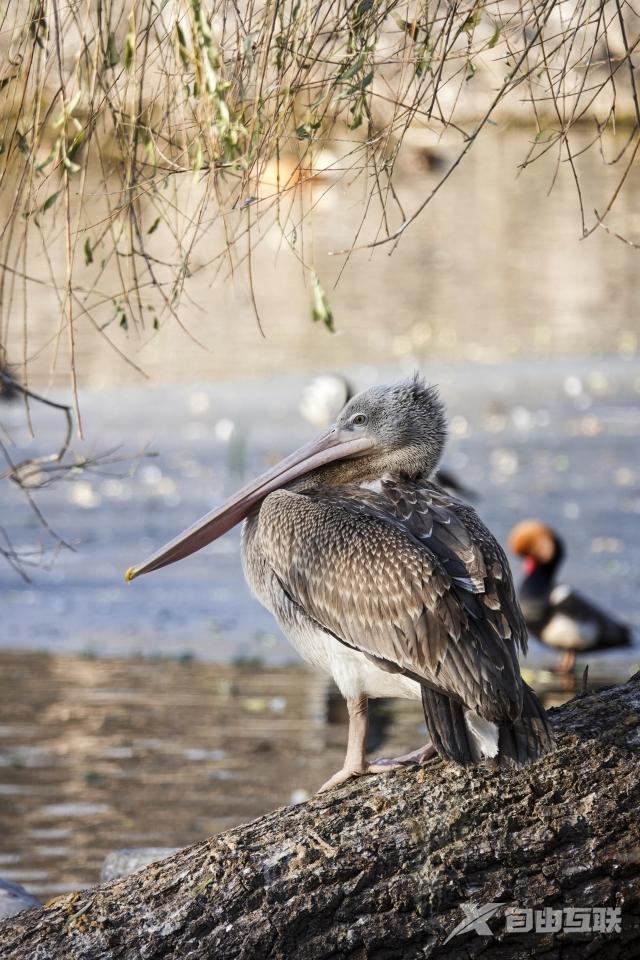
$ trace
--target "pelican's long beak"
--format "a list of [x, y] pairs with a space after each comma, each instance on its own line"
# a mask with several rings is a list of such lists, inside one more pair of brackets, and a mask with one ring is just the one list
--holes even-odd
[[197, 551], [224, 534], [246, 517], [253, 507], [259, 503], [271, 492], [285, 486], [293, 480], [333, 461], [361, 456], [373, 447], [373, 441], [365, 437], [354, 439], [341, 439], [333, 427], [329, 432], [302, 447], [242, 489], [221, 506], [209, 512], [194, 524], [151, 556], [142, 564], [129, 568], [125, 574], [125, 580], [129, 581], [143, 574], [153, 571], [184, 558]]

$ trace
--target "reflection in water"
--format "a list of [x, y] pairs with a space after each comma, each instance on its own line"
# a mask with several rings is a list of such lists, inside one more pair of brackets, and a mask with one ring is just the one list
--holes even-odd
[[[183, 846], [283, 805], [306, 798], [342, 764], [346, 737], [346, 712], [343, 700], [325, 677], [301, 668], [234, 667], [167, 660], [109, 660], [0, 652], [0, 876], [23, 883], [31, 892], [43, 898], [96, 883], [105, 853], [122, 846]], [[410, 701], [371, 701], [371, 723], [367, 748], [371, 756], [396, 755], [424, 743], [426, 732], [420, 705]], [[557, 677], [541, 675], [539, 685], [549, 704], [563, 702], [572, 692], [558, 689]]]
[[[336, 698], [326, 678], [299, 668], [274, 669], [204, 665], [194, 661], [120, 661], [1, 652], [0, 657], [0, 876], [22, 883], [33, 893], [44, 897], [96, 883], [105, 853], [121, 846], [183, 846], [314, 792], [343, 762], [346, 732], [341, 698]], [[425, 737], [420, 705], [403, 702], [374, 705], [369, 748], [377, 754], [404, 751]]]

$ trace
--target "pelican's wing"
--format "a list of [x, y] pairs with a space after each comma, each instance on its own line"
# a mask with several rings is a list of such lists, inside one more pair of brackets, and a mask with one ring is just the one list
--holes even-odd
[[434, 485], [389, 482], [377, 493], [346, 487], [314, 491], [312, 496], [284, 491], [273, 493], [262, 504], [259, 520], [260, 548], [288, 596], [312, 619], [344, 643], [367, 654], [385, 668], [398, 670], [449, 696], [491, 720], [502, 723], [518, 715], [522, 705], [522, 686], [517, 663], [517, 645], [524, 643], [527, 633], [517, 608], [508, 566], [499, 546], [469, 507], [460, 507]]
[[483, 596], [483, 606], [494, 613], [488, 615], [497, 631], [504, 639], [511, 638], [522, 652], [526, 654], [528, 635], [526, 625], [518, 603], [507, 557], [497, 541], [470, 505], [454, 497], [434, 483], [417, 484], [400, 480], [383, 481], [382, 488], [388, 511], [407, 525], [407, 529], [437, 556], [457, 586], [463, 589], [462, 602], [469, 604], [463, 594], [468, 592]]

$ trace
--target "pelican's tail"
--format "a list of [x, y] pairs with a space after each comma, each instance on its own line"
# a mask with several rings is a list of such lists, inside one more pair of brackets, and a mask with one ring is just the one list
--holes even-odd
[[523, 680], [523, 704], [521, 716], [512, 724], [501, 726], [499, 732], [499, 757], [501, 766], [520, 766], [533, 762], [553, 750], [555, 746], [554, 740], [546, 713], [537, 696]]
[[552, 750], [555, 745], [545, 712], [533, 691], [523, 681], [523, 706], [521, 714], [514, 722], [500, 726], [465, 708], [445, 694], [422, 686], [422, 700], [425, 717], [430, 736], [438, 755], [462, 765], [476, 764], [487, 758], [495, 758], [501, 768], [525, 765], [534, 761]]

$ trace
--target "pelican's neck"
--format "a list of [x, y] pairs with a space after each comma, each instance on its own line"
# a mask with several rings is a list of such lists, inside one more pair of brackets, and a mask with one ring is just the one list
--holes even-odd
[[425, 463], [423, 458], [418, 455], [408, 457], [406, 449], [387, 456], [367, 455], [348, 460], [343, 460], [328, 464], [297, 479], [287, 488], [298, 493], [315, 487], [340, 486], [351, 484], [369, 484], [390, 476], [399, 476], [417, 479], [429, 477], [437, 465], [431, 466]]

